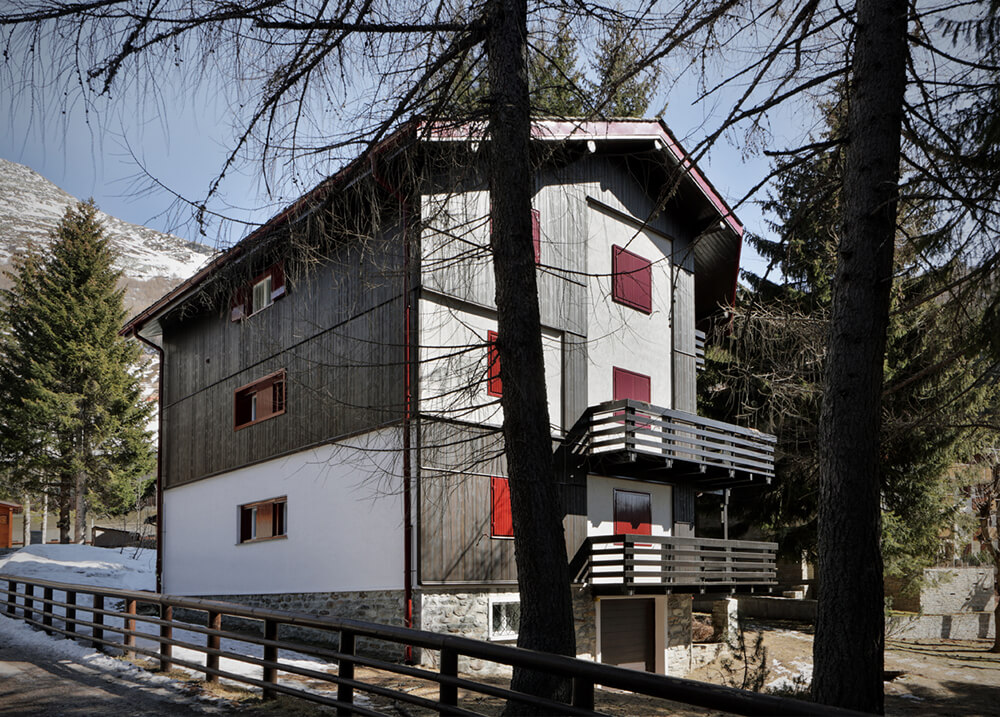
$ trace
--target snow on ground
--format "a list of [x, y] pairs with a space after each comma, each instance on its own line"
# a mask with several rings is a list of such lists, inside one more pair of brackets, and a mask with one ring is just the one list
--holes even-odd
[[[81, 545], [50, 544], [29, 546], [0, 559], [0, 576], [7, 575], [117, 589], [153, 591], [155, 584], [155, 551], [131, 548], [113, 549]], [[29, 643], [33, 648], [49, 651], [55, 657], [63, 657], [111, 671], [139, 669], [78, 643], [57, 637], [50, 637], [18, 620], [0, 614], [0, 645], [4, 638], [12, 643]], [[292, 651], [281, 651], [278, 662], [314, 670], [334, 672], [333, 668], [323, 661]], [[262, 677], [262, 667], [223, 657], [219, 666], [221, 670], [258, 679]], [[263, 657], [262, 646], [231, 639], [222, 639], [220, 650], [259, 658]], [[137, 639], [136, 646], [158, 651], [158, 626], [137, 620], [136, 629], [150, 637]], [[192, 649], [175, 646], [172, 652], [174, 659], [205, 665], [205, 654]], [[174, 627], [173, 640], [204, 645], [207, 637], [198, 632]], [[90, 620], [86, 608], [93, 606], [91, 596], [78, 595], [79, 619]], [[124, 619], [106, 616], [105, 623], [108, 627], [121, 627]], [[293, 685], [298, 689], [307, 689], [299, 682], [293, 682], [280, 675], [279, 682]], [[107, 630], [105, 639], [120, 639], [120, 635]], [[52, 598], [60, 601], [64, 599], [64, 593], [56, 590]], [[90, 635], [89, 628], [79, 626], [79, 634]], [[66, 614], [62, 608], [56, 607], [53, 614], [60, 616]], [[114, 603], [106, 603], [106, 609], [114, 609]]]

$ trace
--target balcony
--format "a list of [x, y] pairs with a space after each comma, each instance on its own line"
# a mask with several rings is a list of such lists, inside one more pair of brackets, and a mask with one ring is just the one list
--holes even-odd
[[632, 400], [619, 400], [590, 407], [567, 435], [559, 451], [569, 470], [582, 469], [597, 473], [668, 482], [686, 482], [704, 490], [769, 483], [774, 474], [774, 457], [775, 437], [758, 431]]
[[770, 542], [652, 536], [648, 535], [620, 534], [607, 536], [591, 536], [586, 539], [571, 562], [570, 567], [574, 582], [584, 584], [597, 594], [620, 594], [682, 592], [712, 592], [753, 589], [776, 585], [775, 565], [777, 544]]

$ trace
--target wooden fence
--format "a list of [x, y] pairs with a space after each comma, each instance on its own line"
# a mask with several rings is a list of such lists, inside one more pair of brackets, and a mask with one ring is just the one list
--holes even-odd
[[[82, 641], [100, 649], [111, 649], [155, 659], [163, 671], [177, 666], [203, 674], [208, 682], [224, 678], [260, 688], [265, 699], [285, 694], [337, 708], [338, 715], [384, 715], [370, 698], [383, 697], [387, 704], [400, 703], [449, 715], [475, 715], [476, 696], [522, 701], [550, 714], [595, 715], [595, 686], [603, 686], [735, 714], [756, 715], [846, 715], [854, 713], [801, 701], [757, 694], [731, 688], [614, 667], [588, 661], [463, 638], [386, 625], [253, 608], [221, 602], [136, 591], [99, 588], [0, 574], [0, 611], [48, 633]], [[487, 683], [459, 674], [460, 657], [541, 671], [572, 681], [572, 703], [567, 704], [516, 692], [498, 683]], [[366, 654], [356, 649], [361, 640], [382, 643], [401, 651], [405, 646], [435, 652], [437, 669], [399, 663]], [[359, 666], [436, 686], [436, 699], [357, 679], [354, 670]], [[282, 626], [311, 629], [339, 639], [337, 648], [290, 641], [279, 636]], [[306, 655], [338, 665], [336, 673], [278, 661], [282, 650]], [[279, 672], [330, 684], [331, 692], [322, 694], [278, 681]], [[220, 668], [222, 657], [259, 668], [259, 678]], [[256, 623], [258, 634], [223, 628], [223, 616]], [[204, 613], [205, 625], [178, 621], [173, 617], [174, 609]], [[261, 658], [223, 647], [222, 639], [262, 648]], [[174, 655], [174, 648], [184, 648], [205, 655], [205, 664]], [[174, 638], [174, 629], [205, 636], [203, 643]], [[137, 628], [138, 623], [153, 627], [150, 633]], [[355, 700], [357, 693], [364, 693], [369, 699]]]

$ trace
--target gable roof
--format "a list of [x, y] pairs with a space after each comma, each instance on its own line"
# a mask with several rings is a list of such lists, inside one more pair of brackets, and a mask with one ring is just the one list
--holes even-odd
[[[734, 303], [744, 227], [733, 211], [683, 148], [662, 119], [617, 119], [604, 121], [581, 119], [541, 119], [533, 121], [532, 140], [544, 142], [643, 142], [662, 152], [667, 164], [682, 171], [682, 182], [694, 187], [715, 218], [696, 238], [694, 249], [695, 271], [701, 281], [696, 283], [696, 304], [699, 315], [711, 311], [721, 299]], [[478, 141], [485, 136], [485, 124], [477, 125], [432, 122], [416, 119], [407, 122], [393, 133], [368, 149], [337, 172], [325, 179], [232, 247], [214, 258], [193, 276], [176, 287], [130, 320], [120, 332], [127, 336], [137, 334], [151, 324], [149, 336], [158, 335], [158, 318], [196, 293], [204, 283], [224, 266], [239, 258], [261, 238], [287, 224], [316, 203], [368, 172], [371, 161], [417, 142], [461, 142]]]

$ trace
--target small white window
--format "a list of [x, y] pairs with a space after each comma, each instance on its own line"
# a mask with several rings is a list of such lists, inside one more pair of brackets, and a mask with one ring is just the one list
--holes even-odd
[[515, 640], [519, 632], [521, 608], [518, 595], [491, 595], [489, 599], [489, 639], [498, 641]]
[[252, 307], [253, 314], [272, 304], [271, 276], [267, 275], [253, 286]]

